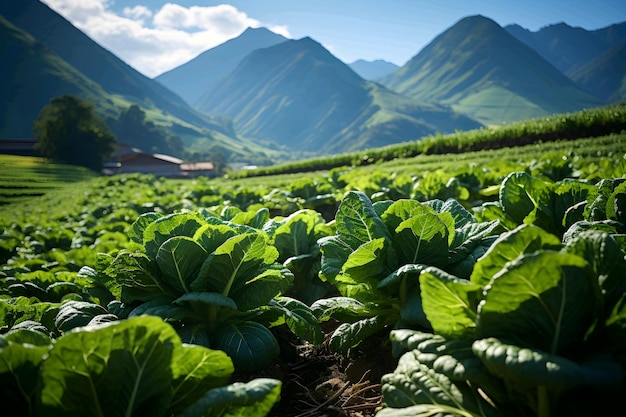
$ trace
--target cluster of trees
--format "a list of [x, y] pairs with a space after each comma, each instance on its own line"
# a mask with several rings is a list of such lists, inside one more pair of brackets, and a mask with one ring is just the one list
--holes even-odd
[[[186, 159], [197, 159], [200, 155], [187, 155], [182, 139], [165, 128], [146, 119], [146, 114], [138, 105], [132, 105], [118, 115], [117, 119], [112, 118], [105, 120], [98, 116], [92, 103], [83, 100], [74, 96], [66, 95], [54, 99], [43, 108], [34, 123], [33, 129], [37, 142], [34, 148], [43, 156], [57, 162], [83, 166], [99, 172], [103, 164], [113, 153], [113, 144], [117, 141], [125, 143], [151, 153], [162, 153]], [[208, 157], [221, 172], [227, 164], [226, 155], [223, 151], [215, 154], [203, 154], [202, 157]]]

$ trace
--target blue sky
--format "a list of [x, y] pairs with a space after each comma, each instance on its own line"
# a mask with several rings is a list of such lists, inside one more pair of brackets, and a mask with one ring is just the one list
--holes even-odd
[[297, 39], [308, 35], [321, 43], [347, 64], [357, 59], [383, 59], [401, 66], [438, 35], [466, 16], [480, 14], [492, 19], [502, 26], [515, 23], [533, 31], [552, 24], [563, 22], [571, 26], [593, 30], [626, 21], [626, 1], [622, 0], [428, 0], [241, 0], [235, 1], [165, 0], [42, 0], [98, 42], [141, 72], [152, 77], [186, 62], [202, 52], [238, 35], [249, 26], [264, 26], [287, 37]]

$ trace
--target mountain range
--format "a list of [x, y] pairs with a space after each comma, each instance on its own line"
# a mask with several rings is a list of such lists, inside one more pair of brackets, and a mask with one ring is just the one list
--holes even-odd
[[492, 20], [482, 16], [472, 16], [463, 19], [436, 38], [401, 68], [380, 80], [383, 85], [408, 96], [429, 102], [435, 102], [450, 106], [457, 112], [468, 115], [485, 124], [495, 124], [539, 117], [547, 114], [568, 112], [601, 105], [601, 100], [583, 91], [572, 81], [529, 46], [520, 41]]
[[0, 5], [0, 75], [0, 138], [28, 137], [37, 112], [54, 96], [72, 93], [93, 102], [101, 116], [112, 119], [131, 104], [139, 105], [153, 122], [166, 127], [179, 136], [189, 151], [225, 150], [230, 160], [269, 161], [358, 150], [411, 140], [439, 132], [445, 133], [586, 108], [626, 100], [625, 84], [626, 22], [592, 32], [558, 23], [533, 33], [516, 25], [502, 27], [485, 16], [468, 16], [448, 28], [401, 67], [384, 61], [357, 61], [346, 65], [312, 38], [287, 39], [264, 28], [246, 29], [240, 36], [202, 53], [188, 62], [150, 80], [103, 48], [38, 0], [4, 0]]
[[[106, 120], [113, 118], [133, 104], [138, 105], [150, 116], [151, 121], [167, 128], [174, 134], [180, 137], [186, 146], [191, 147], [198, 142], [203, 143], [205, 149], [217, 147], [248, 159], [261, 155], [258, 159], [266, 162], [265, 149], [233, 132], [230, 123], [225, 123], [223, 118], [210, 116], [195, 109], [179, 96], [158, 82], [143, 75], [91, 39], [60, 15], [38, 0], [3, 0], [0, 4], [0, 22], [2, 34], [0, 48], [0, 110], [1, 120], [6, 120], [0, 127], [0, 139], [13, 139], [28, 138], [32, 136], [32, 125], [41, 108], [53, 98], [63, 94], [73, 94], [93, 103], [98, 114]], [[132, 146], [133, 137], [122, 138]]]

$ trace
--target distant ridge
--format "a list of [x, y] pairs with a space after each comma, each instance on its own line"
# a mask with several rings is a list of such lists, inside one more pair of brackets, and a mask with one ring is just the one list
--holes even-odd
[[588, 30], [578, 27], [573, 27], [563, 23], [550, 25], [533, 32], [518, 25], [511, 25], [504, 27], [508, 32], [535, 50], [543, 57], [566, 75], [591, 62], [626, 41], [626, 22], [595, 30]]
[[601, 101], [584, 92], [535, 51], [509, 33], [492, 20], [482, 16], [470, 16], [461, 20], [437, 37], [401, 68], [380, 80], [384, 85], [398, 92], [420, 100], [448, 105], [457, 111], [487, 124], [496, 124], [544, 116], [549, 114], [567, 112], [600, 105]]
[[591, 93], [608, 103], [614, 103], [626, 101], [626, 41], [620, 45], [612, 49], [585, 65], [579, 66], [577, 70], [571, 71], [570, 76], [577, 84]]
[[158, 76], [155, 79], [167, 87], [176, 92], [191, 105], [195, 105], [201, 94], [205, 91], [215, 82], [232, 71], [243, 58], [251, 52], [257, 49], [272, 46], [288, 39], [262, 27], [260, 28], [248, 28], [239, 36], [204, 52], [188, 62]]
[[370, 61], [359, 59], [349, 64], [350, 68], [363, 78], [367, 80], [375, 81], [385, 76], [398, 69], [400, 67], [393, 63], [381, 59]]
[[306, 37], [298, 40], [291, 40], [266, 48], [254, 50], [227, 76], [207, 91], [198, 102], [198, 109], [208, 112], [225, 115], [232, 118], [236, 127], [244, 136], [264, 141], [273, 141], [288, 148], [316, 153], [343, 152], [419, 138], [427, 134], [479, 127], [478, 122], [455, 114], [446, 108], [417, 102], [363, 79], [313, 39]]

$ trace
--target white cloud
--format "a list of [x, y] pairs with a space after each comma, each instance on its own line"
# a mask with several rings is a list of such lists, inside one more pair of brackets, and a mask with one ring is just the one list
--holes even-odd
[[146, 19], [152, 17], [152, 12], [145, 6], [138, 5], [131, 8], [126, 6], [123, 10], [123, 14], [131, 19], [136, 20], [142, 22]]
[[[245, 13], [230, 5], [184, 7], [178, 4], [166, 3], [160, 10], [152, 11], [147, 6], [139, 5], [124, 8], [122, 16], [111, 11], [109, 0], [41, 0], [63, 16], [101, 45], [147, 76], [153, 77], [188, 61], [202, 52], [237, 36], [247, 28], [263, 26], [262, 22], [250, 17]], [[268, 26], [269, 29], [286, 37], [291, 37], [286, 26]]]

